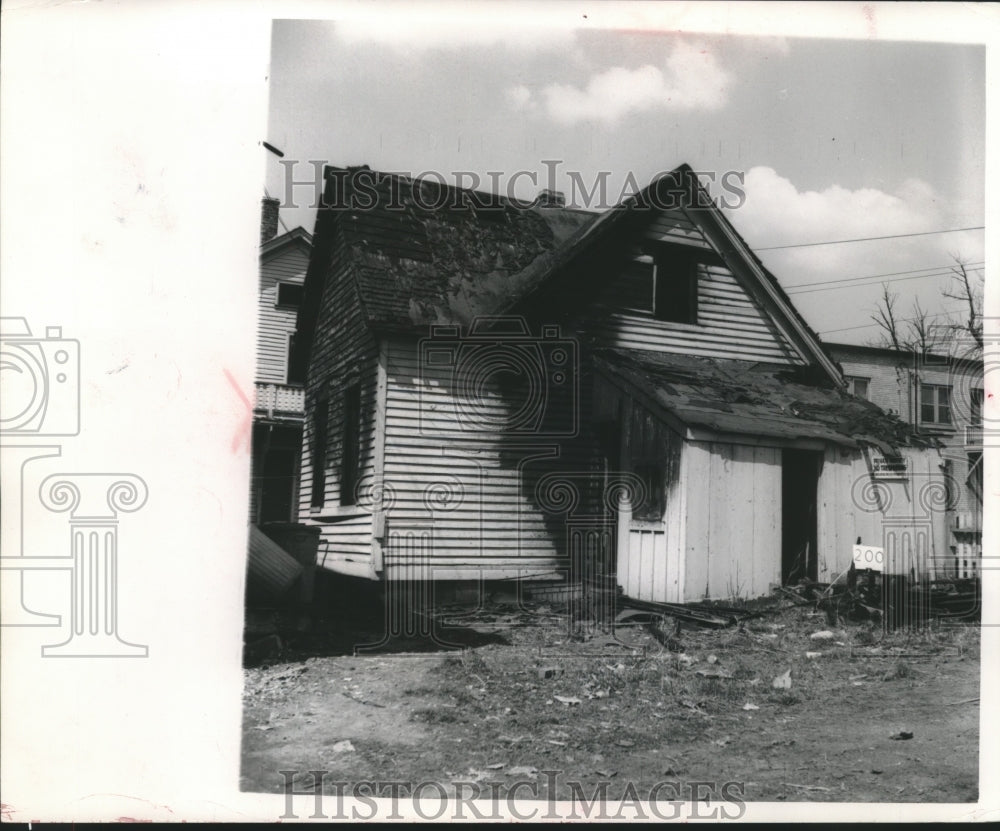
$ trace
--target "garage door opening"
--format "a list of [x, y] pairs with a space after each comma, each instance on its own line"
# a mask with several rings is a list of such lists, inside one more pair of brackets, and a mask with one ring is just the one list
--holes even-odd
[[816, 451], [784, 449], [782, 453], [782, 584], [790, 584], [805, 578], [815, 581], [818, 573], [817, 540], [817, 502], [818, 480], [823, 455]]

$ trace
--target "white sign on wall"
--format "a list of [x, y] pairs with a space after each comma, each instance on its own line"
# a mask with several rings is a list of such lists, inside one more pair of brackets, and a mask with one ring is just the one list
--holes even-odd
[[868, 569], [881, 572], [884, 570], [884, 552], [883, 548], [879, 547], [860, 545], [855, 545], [853, 548], [853, 561], [856, 569]]

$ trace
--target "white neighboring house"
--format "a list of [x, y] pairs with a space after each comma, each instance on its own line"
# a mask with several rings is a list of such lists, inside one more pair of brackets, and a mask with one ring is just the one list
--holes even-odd
[[953, 491], [939, 508], [944, 513], [949, 530], [948, 550], [945, 562], [938, 563], [937, 574], [965, 578], [978, 577], [981, 570], [983, 501], [983, 426], [984, 370], [981, 352], [962, 358], [938, 354], [913, 352], [888, 348], [827, 343], [826, 348], [842, 367], [852, 392], [897, 415], [922, 433], [935, 436], [943, 445], [941, 453]]
[[295, 522], [301, 449], [303, 414], [304, 367], [297, 366], [292, 353], [298, 310], [312, 245], [311, 235], [299, 226], [278, 236], [278, 199], [263, 199], [258, 304], [258, 326], [253, 427], [250, 521], [260, 526]]

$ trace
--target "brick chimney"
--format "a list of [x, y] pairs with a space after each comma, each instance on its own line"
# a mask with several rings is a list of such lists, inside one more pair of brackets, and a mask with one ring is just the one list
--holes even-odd
[[262, 208], [260, 230], [261, 237], [260, 239], [261, 245], [276, 236], [278, 232], [278, 222], [280, 201], [276, 198], [266, 197], [262, 199]]
[[565, 195], [561, 191], [549, 189], [542, 189], [537, 197], [536, 204], [543, 207], [563, 207], [566, 203]]

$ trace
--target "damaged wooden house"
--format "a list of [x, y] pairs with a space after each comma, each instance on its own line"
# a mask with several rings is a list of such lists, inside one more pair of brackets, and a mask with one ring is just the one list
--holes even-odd
[[548, 581], [613, 580], [631, 598], [670, 602], [757, 596], [802, 577], [829, 581], [849, 567], [855, 542], [892, 548], [896, 562], [926, 573], [946, 538], [932, 511], [949, 488], [936, 450], [899, 420], [846, 390], [841, 370], [782, 290], [685, 165], [601, 215], [570, 208], [551, 191], [530, 203], [369, 170], [327, 168], [324, 205], [318, 215], [295, 341], [308, 365], [298, 518], [321, 532], [316, 565], [338, 574], [382, 582]]

